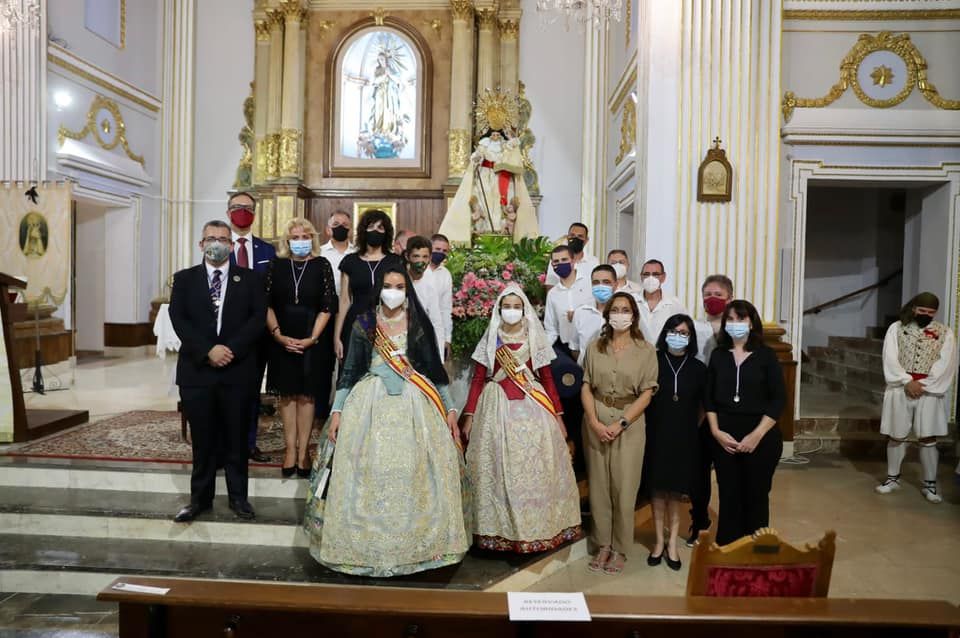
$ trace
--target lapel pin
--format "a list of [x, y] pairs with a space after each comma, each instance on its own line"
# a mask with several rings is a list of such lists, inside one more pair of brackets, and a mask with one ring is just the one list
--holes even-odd
[[241, 279], [239, 275], [234, 275], [233, 277], [233, 281], [236, 282], [240, 282]]

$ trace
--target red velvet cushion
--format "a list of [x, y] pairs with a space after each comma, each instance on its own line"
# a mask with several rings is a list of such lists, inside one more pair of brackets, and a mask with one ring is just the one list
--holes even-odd
[[758, 567], [736, 566], [708, 566], [707, 590], [705, 595], [717, 597], [809, 597], [813, 595], [817, 572], [817, 565], [791, 565], [787, 566], [768, 566]]

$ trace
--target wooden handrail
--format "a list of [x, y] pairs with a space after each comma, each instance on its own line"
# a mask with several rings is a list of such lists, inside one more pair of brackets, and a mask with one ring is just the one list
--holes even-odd
[[839, 297], [810, 308], [803, 311], [803, 315], [816, 314], [827, 308], [840, 303], [848, 299], [861, 294], [870, 290], [884, 286], [892, 280], [903, 273], [903, 269], [901, 268], [879, 280], [875, 283]]

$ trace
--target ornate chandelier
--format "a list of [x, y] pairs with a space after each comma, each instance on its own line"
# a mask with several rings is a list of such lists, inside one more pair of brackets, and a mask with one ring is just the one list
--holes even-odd
[[40, 4], [39, 0], [0, 0], [0, 32], [8, 32], [13, 31], [22, 26], [34, 29], [38, 28], [40, 23]]
[[555, 23], [559, 18], [564, 17], [566, 29], [570, 28], [571, 23], [575, 23], [585, 26], [589, 24], [596, 29], [609, 28], [611, 20], [620, 22], [622, 18], [623, 0], [537, 0], [536, 8], [542, 19], [549, 23]]

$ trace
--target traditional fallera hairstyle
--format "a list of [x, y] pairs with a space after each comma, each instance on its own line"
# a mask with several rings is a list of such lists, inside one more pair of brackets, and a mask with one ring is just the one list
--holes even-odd
[[629, 329], [630, 336], [636, 342], [641, 342], [645, 341], [642, 332], [639, 327], [639, 309], [635, 298], [631, 294], [623, 292], [615, 292], [605, 306], [602, 314], [604, 321], [597, 343], [598, 350], [603, 353], [607, 353], [607, 348], [612, 340], [613, 334], [613, 330], [609, 323], [610, 310], [614, 302], [619, 299], [623, 299], [627, 300], [630, 306], [633, 317], [632, 323]]
[[687, 352], [692, 353], [698, 353], [699, 349], [696, 331], [694, 321], [690, 316], [683, 314], [675, 314], [668, 318], [657, 340], [656, 347], [658, 351], [667, 352], [669, 348], [666, 342], [666, 336], [678, 326], [685, 323], [689, 331], [689, 340], [687, 348]]
[[406, 355], [412, 366], [436, 385], [448, 385], [449, 379], [441, 361], [434, 329], [416, 295], [412, 281], [402, 264], [391, 264], [377, 274], [374, 293], [370, 305], [358, 316], [351, 329], [349, 346], [341, 377], [337, 385], [338, 390], [351, 388], [369, 371], [373, 350], [373, 344], [377, 323], [377, 309], [386, 276], [390, 274], [402, 275], [405, 282], [407, 325], [407, 342]]
[[297, 228], [303, 229], [306, 233], [310, 234], [312, 239], [311, 256], [316, 257], [320, 256], [321, 252], [321, 245], [319, 236], [316, 229], [310, 221], [304, 218], [293, 218], [287, 222], [284, 232], [280, 239], [279, 245], [276, 252], [278, 258], [290, 258], [289, 242], [287, 238], [292, 231]]
[[472, 359], [487, 368], [490, 373], [494, 370], [496, 359], [496, 352], [500, 339], [499, 331], [502, 322], [501, 311], [501, 304], [504, 298], [511, 295], [518, 297], [523, 303], [524, 309], [523, 320], [533, 368], [537, 370], [550, 364], [552, 360], [556, 358], [556, 354], [548, 341], [543, 327], [534, 308], [528, 298], [519, 285], [511, 283], [502, 290], [497, 299], [486, 331], [473, 352]]
[[387, 213], [378, 209], [366, 210], [361, 216], [355, 231], [357, 250], [358, 254], [362, 255], [365, 254], [368, 248], [367, 239], [367, 228], [378, 221], [382, 223], [385, 231], [385, 238], [381, 247], [385, 254], [392, 252], [393, 239], [394, 229], [392, 221]]
[[902, 325], [906, 325], [914, 321], [914, 312], [917, 307], [939, 309], [939, 299], [934, 293], [928, 292], [922, 292], [915, 296], [902, 307], [899, 316]]
[[728, 318], [732, 313], [738, 320], [748, 319], [750, 324], [750, 332], [744, 347], [748, 351], [753, 351], [763, 345], [763, 331], [762, 322], [756, 308], [748, 301], [740, 299], [735, 299], [728, 304], [721, 321], [721, 327], [716, 339], [718, 349], [731, 349], [733, 345], [733, 340], [725, 330]]

